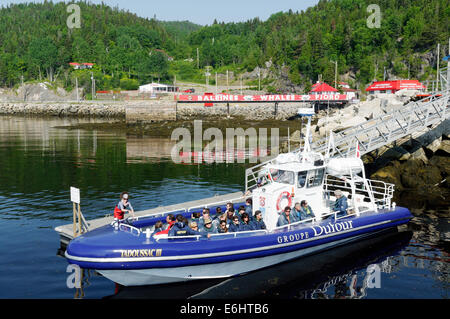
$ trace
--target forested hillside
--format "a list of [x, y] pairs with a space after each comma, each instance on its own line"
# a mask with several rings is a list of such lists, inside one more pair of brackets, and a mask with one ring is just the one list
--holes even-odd
[[179, 22], [161, 22], [154, 19], [143, 18], [118, 8], [81, 2], [82, 21], [81, 28], [69, 29], [66, 23], [68, 16], [66, 3], [17, 4], [0, 8], [0, 86], [11, 87], [21, 82], [46, 79], [68, 88], [73, 87], [75, 75], [82, 86], [90, 87], [90, 72], [71, 70], [69, 62], [95, 62], [94, 74], [98, 89], [134, 88], [139, 84], [157, 78], [171, 82], [175, 74], [179, 80], [202, 80], [203, 71], [197, 69], [197, 51], [198, 47], [200, 69], [211, 65], [218, 72], [228, 69], [238, 72], [252, 71], [256, 66], [264, 66], [268, 60], [275, 66], [286, 66], [289, 71], [289, 79], [294, 83], [307, 86], [316, 81], [319, 74], [331, 84], [334, 79], [334, 61], [338, 61], [338, 72], [340, 76], [352, 79], [352, 84], [365, 85], [375, 78], [382, 79], [385, 68], [391, 77], [429, 79], [435, 71], [437, 43], [441, 43], [441, 57], [448, 49], [450, 10], [450, 0], [382, 0], [376, 1], [381, 10], [381, 28], [369, 28], [366, 22], [371, 13], [366, 10], [373, 0], [321, 0], [317, 5], [301, 12], [282, 12], [273, 14], [266, 22], [254, 19], [241, 23], [215, 23], [209, 26], [201, 27], [187, 21]]
[[[72, 72], [69, 66], [69, 62], [91, 62], [96, 64], [94, 71], [98, 88], [114, 88], [147, 81], [154, 77], [168, 77], [169, 64], [166, 57], [182, 58], [191, 49], [180, 39], [175, 40], [173, 33], [185, 35], [190, 31], [183, 31], [184, 25], [178, 26], [176, 22], [165, 25], [153, 19], [144, 19], [126, 11], [104, 5], [97, 5], [78, 1], [81, 11], [81, 28], [69, 28], [66, 23], [70, 15], [67, 11], [67, 4], [47, 2], [37, 4], [33, 3], [12, 5], [0, 9], [0, 86], [12, 86], [22, 81], [22, 76], [25, 81], [45, 79], [60, 81], [67, 87], [73, 85], [73, 75], [79, 77], [80, 85], [90, 84], [90, 73], [80, 71]], [[175, 46], [184, 47], [182, 52]], [[190, 24], [190, 29], [196, 29]]]
[[[376, 1], [381, 11], [381, 28], [369, 28], [366, 23], [371, 13], [366, 10], [373, 0], [322, 0], [315, 6], [303, 12], [274, 13], [267, 21], [251, 20], [245, 23], [232, 24], [215, 24], [192, 33], [189, 37], [190, 46], [200, 47], [201, 57], [201, 65], [226, 65], [237, 63], [249, 71], [269, 60], [278, 65], [286, 65], [290, 67], [290, 79], [296, 83], [303, 83], [317, 80], [319, 73], [331, 84], [334, 79], [334, 64], [330, 61], [338, 61], [339, 74], [353, 73], [357, 81], [363, 84], [369, 83], [375, 77], [383, 79], [384, 66], [393, 75], [406, 78], [409, 70], [410, 77], [419, 77], [426, 78], [432, 70], [428, 61], [424, 61], [423, 54], [432, 50], [436, 51], [437, 42], [441, 42], [442, 54], [448, 46], [450, 13], [450, 0], [384, 0]], [[435, 66], [435, 59], [431, 66]]]

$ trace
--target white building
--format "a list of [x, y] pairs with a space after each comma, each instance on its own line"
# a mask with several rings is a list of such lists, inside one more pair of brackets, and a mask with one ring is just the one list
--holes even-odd
[[148, 83], [150, 84], [146, 84], [139, 87], [139, 92], [142, 93], [149, 93], [153, 94], [160, 93], [169, 93], [178, 92], [179, 88], [172, 85], [163, 84], [157, 83]]

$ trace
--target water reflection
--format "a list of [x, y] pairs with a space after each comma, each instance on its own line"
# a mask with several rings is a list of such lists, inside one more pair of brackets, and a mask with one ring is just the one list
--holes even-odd
[[[240, 276], [235, 278], [218, 280], [208, 280], [177, 284], [136, 287], [118, 287], [113, 295], [106, 298], [123, 298], [176, 299], [182, 298], [209, 299], [245, 298], [257, 297], [262, 298], [299, 298], [303, 299], [330, 298], [366, 298], [378, 288], [372, 288], [374, 271], [367, 271], [368, 266], [375, 267], [383, 274], [391, 274], [399, 271], [395, 264], [395, 259], [408, 244], [412, 236], [412, 232], [389, 232], [374, 238], [351, 244], [308, 257], [302, 258], [279, 265]], [[384, 277], [380, 277], [380, 283], [382, 288]]]

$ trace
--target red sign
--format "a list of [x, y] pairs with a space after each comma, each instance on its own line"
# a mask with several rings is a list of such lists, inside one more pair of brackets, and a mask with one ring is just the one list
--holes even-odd
[[391, 90], [395, 91], [403, 89], [412, 89], [419, 90], [426, 89], [426, 88], [423, 84], [416, 80], [397, 80], [395, 81], [383, 81], [375, 82], [366, 89], [366, 91], [370, 91]]
[[348, 100], [347, 95], [343, 94], [321, 94], [299, 95], [290, 94], [284, 95], [237, 95], [223, 94], [213, 95], [210, 94], [206, 95], [178, 95], [178, 102], [190, 102], [194, 103], [197, 102], [202, 103], [207, 102], [211, 103], [218, 102], [224, 103], [225, 102], [294, 102], [317, 101], [344, 101]]

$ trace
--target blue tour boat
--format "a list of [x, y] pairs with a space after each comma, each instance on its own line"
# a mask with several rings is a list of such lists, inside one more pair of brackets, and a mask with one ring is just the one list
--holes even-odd
[[[156, 221], [164, 220], [167, 213], [180, 214], [189, 219], [193, 212], [200, 211], [204, 207], [128, 219], [129, 223], [113, 223], [88, 232], [70, 241], [65, 254], [68, 262], [86, 269], [94, 269], [114, 282], [127, 286], [146, 285], [202, 279], [223, 278], [235, 276], [321, 251], [378, 234], [408, 222], [413, 217], [407, 208], [397, 207], [392, 201], [395, 185], [366, 178], [362, 161], [357, 154], [344, 158], [334, 158], [312, 151], [307, 138], [301, 151], [281, 155], [269, 162], [258, 165], [248, 171], [245, 182], [254, 181], [254, 186], [246, 195], [253, 200], [253, 212], [261, 210], [267, 229], [219, 234], [212, 234], [209, 238], [202, 236], [185, 236], [151, 235]], [[306, 199], [315, 214], [312, 218], [281, 226], [276, 225], [283, 208]], [[333, 193], [337, 190], [344, 194], [348, 202], [345, 217], [332, 210], [336, 199]], [[207, 205], [213, 213], [218, 206], [225, 212], [226, 202]], [[246, 203], [233, 202], [235, 209]], [[306, 136], [309, 136], [310, 122], [309, 118]]]

